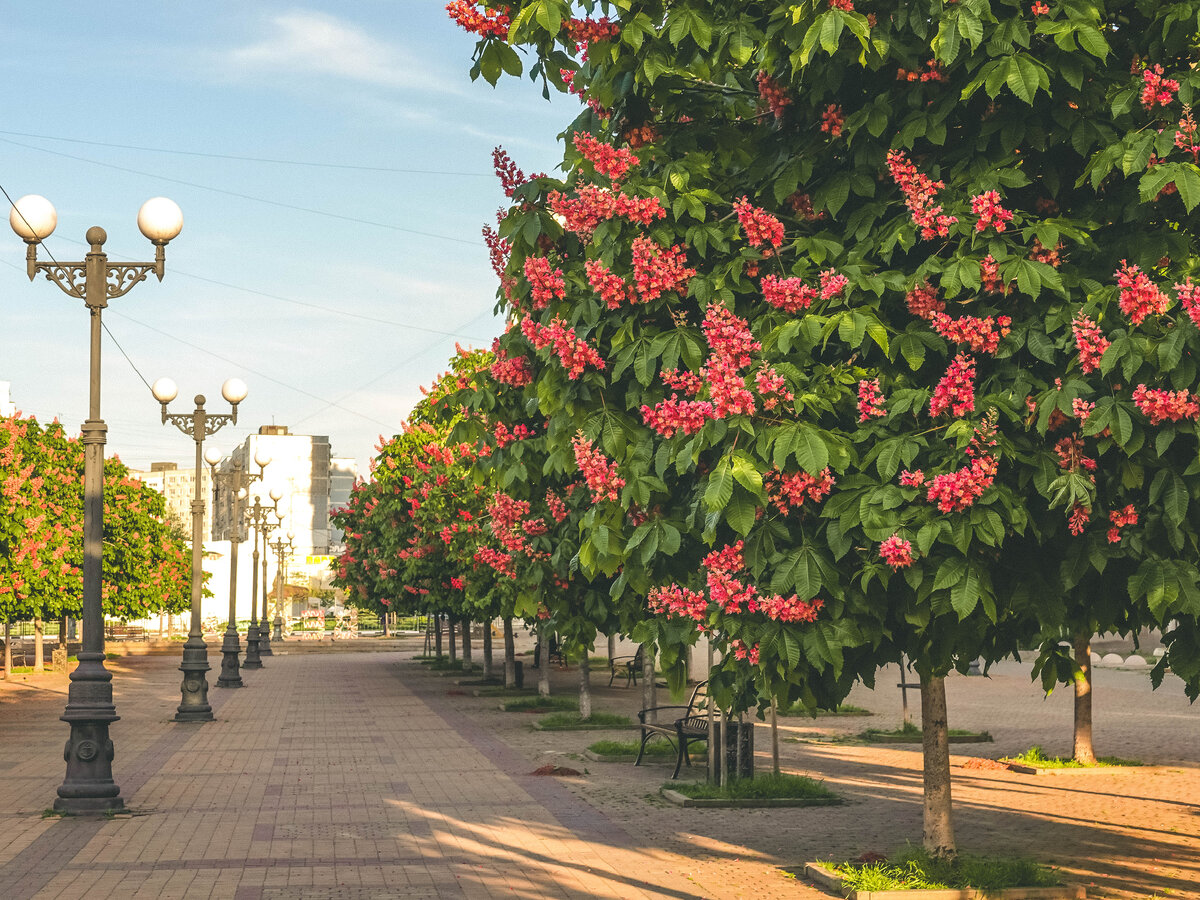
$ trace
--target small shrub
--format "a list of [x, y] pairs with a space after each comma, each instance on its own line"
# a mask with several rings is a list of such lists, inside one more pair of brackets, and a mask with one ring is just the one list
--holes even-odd
[[832, 866], [833, 870], [842, 876], [845, 887], [863, 891], [897, 889], [945, 889], [970, 887], [983, 890], [995, 890], [1017, 887], [1053, 887], [1062, 883], [1053, 870], [1025, 858], [979, 856], [964, 854], [950, 860], [932, 858], [923, 848], [907, 847], [889, 860], [864, 864], [846, 862]]
[[505, 711], [514, 712], [523, 711], [528, 712], [562, 710], [578, 710], [578, 702], [576, 698], [553, 696], [548, 697], [534, 696], [505, 700], [504, 705]]
[[735, 779], [725, 786], [706, 783], [668, 783], [665, 787], [694, 799], [833, 799], [837, 796], [820, 782], [805, 776], [767, 774], [747, 779]]
[[[602, 740], [589, 745], [588, 749], [596, 755], [635, 758], [638, 752], [640, 740], [624, 741]], [[675, 757], [677, 752], [674, 745], [666, 741], [651, 741], [646, 746], [644, 755], [651, 757]], [[707, 753], [707, 742], [692, 742], [688, 748], [690, 757], [701, 756]]]
[[[1048, 757], [1041, 746], [1035, 745], [1017, 756], [1008, 757], [1005, 761], [1046, 768], [1081, 768], [1090, 767], [1071, 758], [1057, 757]], [[1094, 766], [1098, 767], [1115, 766], [1139, 766], [1143, 764], [1139, 761], [1110, 756], [1098, 757]]]
[[563, 711], [549, 714], [538, 721], [543, 728], [567, 728], [581, 726], [601, 726], [622, 727], [630, 725], [629, 717], [603, 712], [595, 712], [587, 719], [582, 718], [577, 711]]

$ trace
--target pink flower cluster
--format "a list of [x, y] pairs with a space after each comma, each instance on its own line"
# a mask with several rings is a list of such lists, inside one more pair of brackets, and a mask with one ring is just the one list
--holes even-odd
[[833, 268], [821, 272], [819, 276], [820, 286], [820, 299], [827, 300], [843, 295], [848, 283], [848, 277], [837, 273]]
[[791, 391], [787, 389], [785, 378], [777, 373], [773, 367], [764, 367], [755, 374], [755, 384], [760, 396], [763, 400], [763, 409], [772, 410], [781, 402], [787, 402], [793, 400], [794, 396]]
[[[748, 660], [751, 665], [757, 665], [760, 660], [760, 647], [758, 643], [748, 647], [744, 642], [739, 639], [732, 639], [731, 646], [736, 660]], [[842, 2], [849, 2], [849, 0], [842, 0]]]
[[491, 265], [498, 278], [504, 279], [508, 260], [511, 253], [511, 243], [499, 236], [498, 232], [489, 225], [484, 225], [482, 232], [488, 250]]
[[1175, 146], [1191, 156], [1193, 163], [1200, 161], [1200, 131], [1194, 118], [1190, 107], [1185, 107], [1184, 115], [1179, 120], [1174, 140]]
[[1095, 408], [1095, 403], [1083, 400], [1082, 398], [1074, 398], [1072, 402], [1072, 412], [1075, 417], [1078, 418], [1081, 424], [1086, 422]]
[[491, 547], [482, 547], [475, 552], [473, 558], [475, 562], [489, 566], [499, 574], [515, 580], [516, 576], [512, 555]]
[[661, 376], [666, 384], [676, 390], [691, 396], [695, 396], [703, 386], [703, 382], [698, 374], [687, 371], [682, 371], [678, 369], [673, 369], [662, 371]]
[[672, 394], [671, 398], [662, 400], [653, 406], [644, 405], [640, 408], [645, 424], [666, 438], [671, 438], [678, 432], [685, 434], [692, 434], [701, 429], [705, 423], [715, 417], [713, 404], [708, 401], [680, 400], [677, 394]]
[[759, 71], [756, 76], [756, 83], [760, 97], [765, 101], [776, 119], [782, 118], [787, 108], [792, 102], [786, 91], [764, 71]]
[[925, 476], [922, 470], [917, 470], [903, 470], [899, 477], [899, 482], [902, 486], [913, 487], [919, 487], [925, 482]]
[[625, 486], [625, 480], [618, 475], [616, 463], [607, 459], [586, 437], [581, 430], [572, 441], [576, 462], [596, 503], [606, 500], [613, 501], [618, 500], [620, 490]]
[[702, 328], [712, 353], [701, 374], [707, 380], [716, 418], [739, 414], [752, 415], [756, 409], [753, 394], [746, 388], [744, 370], [751, 365], [751, 352], [761, 349], [761, 345], [753, 338], [747, 321], [736, 316], [724, 306], [715, 303], [708, 306]]
[[823, 604], [821, 600], [802, 601], [795, 595], [789, 598], [778, 596], [760, 596], [754, 586], [745, 584], [732, 576], [745, 568], [742, 552], [743, 542], [739, 542], [711, 553], [704, 559], [703, 566], [707, 572], [706, 580], [711, 600], [727, 614], [763, 612], [773, 620], [787, 622], [812, 622]]
[[890, 567], [897, 569], [908, 567], [913, 564], [912, 545], [908, 540], [900, 538], [898, 534], [893, 534], [880, 545], [879, 554]]
[[1121, 311], [1127, 315], [1133, 325], [1139, 325], [1149, 314], [1163, 314], [1167, 309], [1171, 300], [1137, 266], [1128, 264], [1126, 260], [1121, 260], [1121, 267], [1114, 275], [1120, 288], [1119, 304]]
[[1138, 521], [1138, 514], [1133, 505], [1127, 505], [1124, 509], [1110, 511], [1109, 516], [1111, 526], [1107, 533], [1107, 539], [1109, 543], [1117, 543], [1121, 541], [1120, 529], [1128, 525], [1136, 525]]
[[585, 239], [590, 239], [600, 222], [620, 217], [635, 224], [650, 225], [654, 220], [662, 218], [667, 214], [656, 197], [640, 198], [590, 184], [579, 186], [575, 199], [559, 191], [552, 191], [548, 198], [551, 211], [566, 220], [566, 229]]
[[802, 279], [796, 277], [780, 278], [774, 275], [763, 276], [761, 284], [764, 299], [769, 305], [791, 313], [795, 313], [808, 308], [817, 296], [817, 289], [805, 284]]
[[555, 522], [562, 522], [570, 514], [563, 500], [558, 494], [551, 490], [547, 490], [545, 497], [546, 503], [551, 515]]
[[498, 448], [503, 448], [512, 442], [523, 440], [531, 436], [532, 432], [525, 424], [518, 424], [510, 430], [504, 422], [496, 422], [493, 429], [493, 434]]
[[1102, 356], [1111, 343], [1104, 335], [1096, 323], [1081, 311], [1073, 318], [1072, 325], [1074, 339], [1080, 355], [1080, 364], [1084, 374], [1099, 370]]
[[913, 221], [921, 230], [921, 236], [927, 240], [938, 236], [945, 237], [949, 236], [949, 226], [958, 222], [956, 217], [944, 215], [942, 206], [934, 204], [934, 195], [945, 186], [943, 181], [934, 181], [917, 171], [904, 152], [899, 150], [888, 150], [887, 163], [890, 174], [905, 196]]
[[998, 468], [997, 460], [987, 451], [996, 444], [995, 431], [996, 415], [993, 411], [978, 425], [966, 452], [971, 461], [967, 465], [953, 472], [936, 475], [930, 482], [926, 497], [929, 502], [936, 503], [941, 512], [963, 511], [971, 506], [993, 482]]
[[708, 599], [702, 594], [673, 584], [665, 587], [658, 587], [651, 590], [647, 596], [648, 608], [653, 612], [671, 614], [692, 619], [700, 623], [706, 622], [708, 615]]
[[1151, 110], [1156, 104], [1165, 106], [1173, 101], [1175, 94], [1181, 86], [1177, 80], [1163, 78], [1164, 69], [1160, 63], [1146, 68], [1143, 72], [1143, 85], [1141, 95], [1141, 102], [1145, 110]]
[[1178, 421], [1182, 419], [1195, 419], [1200, 417], [1200, 398], [1190, 394], [1186, 389], [1175, 391], [1156, 389], [1149, 389], [1143, 384], [1139, 384], [1133, 392], [1132, 398], [1140, 411], [1149, 418], [1151, 424], [1158, 424], [1165, 421]]
[[878, 378], [867, 380], [859, 380], [857, 392], [858, 401], [859, 423], [866, 422], [873, 418], [886, 416], [886, 412]]
[[695, 269], [686, 266], [684, 262], [684, 250], [679, 244], [666, 249], [646, 237], [638, 237], [632, 241], [632, 258], [635, 289], [643, 302], [650, 302], [669, 292], [686, 293], [688, 281], [697, 273]]
[[1084, 531], [1089, 520], [1091, 512], [1089, 508], [1081, 504], [1075, 504], [1069, 517], [1068, 522], [1068, 527], [1071, 534], [1077, 536]]
[[631, 150], [615, 148], [608, 144], [598, 140], [589, 133], [575, 132], [573, 136], [574, 146], [594, 168], [598, 174], [608, 177], [615, 183], [623, 179], [628, 172], [640, 163], [637, 157]]
[[834, 138], [839, 137], [842, 133], [844, 125], [844, 114], [840, 105], [834, 104], [828, 104], [822, 113], [822, 118], [820, 130]]
[[784, 226], [778, 219], [762, 209], [751, 204], [745, 195], [741, 200], [733, 204], [733, 208], [751, 246], [756, 247], [767, 245], [772, 248], [780, 247], [784, 238]]
[[532, 256], [526, 258], [524, 265], [524, 273], [531, 286], [533, 303], [536, 309], [543, 309], [554, 299], [563, 299], [565, 295], [565, 286], [562, 268], [551, 268], [550, 261], [544, 257]]
[[764, 476], [764, 488], [769, 499], [782, 514], [786, 515], [791, 509], [802, 507], [807, 500], [817, 504], [830, 494], [836, 482], [828, 467], [815, 476], [802, 471], [794, 473], [785, 474], [778, 470], [771, 470]]
[[518, 188], [534, 178], [546, 177], [544, 173], [539, 173], [528, 177], [515, 163], [502, 147], [497, 146], [493, 151], [493, 164], [495, 173], [501, 181], [501, 185], [506, 197], [512, 198]]
[[572, 18], [567, 21], [566, 25], [569, 38], [576, 43], [577, 50], [586, 53], [587, 48], [591, 43], [616, 38], [620, 33], [619, 23], [611, 20], [606, 16], [598, 19], [582, 18]]
[[589, 284], [607, 305], [609, 309], [616, 309], [626, 302], [632, 302], [635, 298], [633, 291], [623, 278], [610, 270], [599, 260], [586, 260], [585, 269]]
[[950, 409], [954, 416], [963, 416], [975, 409], [974, 380], [976, 373], [974, 361], [968, 354], [958, 353], [935, 388], [930, 404], [930, 415], [935, 418]]
[[1173, 285], [1176, 291], [1184, 309], [1193, 323], [1200, 327], [1200, 285], [1193, 284], [1190, 278], [1186, 278], [1184, 283]]
[[572, 328], [568, 327], [562, 317], [554, 317], [549, 325], [542, 325], [526, 315], [521, 322], [521, 331], [534, 347], [539, 350], [551, 345], [571, 380], [577, 380], [588, 365], [600, 370], [605, 369], [605, 362], [598, 352], [577, 336]]
[[1095, 471], [1097, 465], [1096, 461], [1084, 454], [1084, 445], [1082, 439], [1077, 436], [1062, 437], [1056, 444], [1055, 451], [1058, 456], [1060, 467], [1069, 472], [1075, 472], [1082, 468], [1088, 471]]
[[500, 383], [516, 387], [520, 387], [532, 383], [532, 375], [528, 359], [523, 356], [510, 357], [505, 350], [498, 348], [498, 339], [493, 346], [495, 360], [489, 369], [493, 379]]
[[980, 272], [983, 291], [990, 293], [1008, 294], [1008, 292], [999, 275], [998, 264], [992, 255], [988, 254], [980, 263]]
[[510, 19], [506, 11], [499, 11], [489, 7], [481, 11], [475, 3], [468, 0], [453, 0], [445, 7], [451, 18], [461, 27], [468, 32], [478, 34], [483, 38], [493, 37], [507, 41]]
[[1003, 233], [1007, 228], [1007, 223], [1012, 220], [1013, 213], [1000, 205], [1001, 198], [996, 190], [989, 190], [971, 198], [971, 207], [974, 214], [979, 217], [975, 226], [976, 232], [983, 232], [989, 227], [993, 227], [997, 233]]
[[910, 313], [922, 319], [931, 320], [934, 315], [944, 312], [946, 305], [938, 296], [935, 288], [926, 281], [909, 289], [906, 295], [906, 304]]
[[943, 337], [954, 343], [967, 344], [973, 352], [993, 354], [997, 351], [1000, 339], [1009, 334], [1012, 321], [1010, 316], [1000, 316], [994, 319], [990, 316], [981, 318], [972, 316], [966, 316], [954, 319], [942, 312], [933, 312], [929, 318], [932, 328]]

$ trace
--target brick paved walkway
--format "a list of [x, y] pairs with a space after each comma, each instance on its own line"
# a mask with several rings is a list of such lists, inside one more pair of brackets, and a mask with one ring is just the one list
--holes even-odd
[[[812, 858], [891, 849], [920, 835], [919, 752], [812, 741], [865, 727], [861, 719], [785, 719], [785, 768], [818, 774], [852, 802], [840, 808], [693, 812], [666, 805], [654, 795], [670, 770], [581, 760], [581, 749], [604, 733], [534, 733], [527, 718], [505, 712], [408, 660], [410, 653], [300, 652], [296, 648], [246, 676], [246, 690], [209, 692], [219, 721], [200, 727], [173, 724], [180, 675], [172, 658], [152, 657], [114, 661], [117, 712], [115, 777], [134, 816], [105, 820], [41, 818], [62, 779], [64, 678], [50, 676], [0, 687], [0, 897], [9, 900], [80, 897], [347, 900], [400, 897], [815, 898], [821, 895], [780, 870]], [[1200, 897], [1200, 717], [1177, 692], [1150, 693], [1141, 674], [1105, 672], [1099, 675], [1097, 729], [1100, 750], [1159, 764], [1134, 774], [1080, 776], [1054, 780], [956, 769], [955, 802], [962, 847], [1030, 852], [1071, 869], [1100, 897]], [[1042, 702], [1023, 667], [1012, 665], [989, 680], [957, 678], [949, 682], [952, 725], [990, 727], [999, 743], [964, 747], [967, 754], [996, 755], [1040, 742], [1059, 752], [1069, 738], [1069, 698], [1061, 692]], [[857, 690], [851, 701], [883, 713], [868, 722], [887, 727], [899, 714], [893, 674], [882, 673], [878, 691]], [[637, 708], [636, 691], [599, 688], [597, 708], [626, 713]], [[547, 760], [589, 770], [584, 778], [560, 780], [527, 774]], [[574, 673], [555, 673], [556, 690], [571, 691]]]

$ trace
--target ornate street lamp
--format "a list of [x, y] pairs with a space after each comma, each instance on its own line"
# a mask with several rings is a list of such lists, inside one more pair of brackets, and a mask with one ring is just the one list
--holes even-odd
[[[286, 553], [292, 549], [295, 536], [294, 531], [288, 531], [286, 540], [281, 538], [270, 544], [277, 554], [277, 571], [278, 583], [276, 601], [276, 618], [280, 621], [280, 611], [284, 597], [284, 585], [286, 578]], [[264, 608], [264, 620], [265, 618], [265, 606]]]
[[84, 543], [82, 611], [84, 629], [78, 667], [71, 673], [67, 704], [62, 719], [70, 725], [70, 735], [64, 753], [67, 765], [65, 781], [58, 788], [54, 809], [71, 814], [100, 814], [120, 810], [125, 806], [112, 776], [113, 744], [109, 737], [109, 725], [119, 719], [115, 712], [110, 674], [105, 667], [102, 594], [103, 466], [107, 427], [100, 414], [101, 360], [101, 313], [110, 300], [124, 295], [153, 272], [160, 281], [165, 271], [165, 245], [180, 233], [184, 219], [177, 205], [164, 197], [148, 200], [138, 213], [138, 229], [156, 246], [156, 262], [110, 263], [102, 248], [108, 236], [102, 227], [90, 227], [85, 235], [90, 249], [83, 262], [38, 262], [37, 246], [55, 230], [58, 216], [52, 204], [40, 195], [27, 195], [14, 203], [9, 218], [12, 229], [27, 243], [27, 274], [32, 282], [40, 270], [66, 294], [83, 300], [90, 313], [90, 369], [89, 414], [80, 431], [84, 449]]
[[[231, 492], [231, 518], [233, 529], [231, 537], [229, 611], [227, 625], [222, 644], [222, 670], [217, 683], [218, 687], [230, 688], [243, 686], [238, 663], [240, 645], [236, 619], [237, 610], [236, 603], [238, 548], [241, 541], [242, 504], [246, 497], [249, 486], [262, 478], [265, 468], [271, 461], [269, 454], [261, 452], [255, 454], [254, 461], [259, 467], [259, 473], [243, 471], [241, 461], [235, 458], [230, 471], [219, 472], [216, 467], [222, 457], [214, 447], [204, 454], [212, 474], [214, 497], [214, 509], [218, 486]], [[246, 668], [254, 668], [249, 665], [250, 651], [248, 646]]]
[[[273, 513], [278, 515], [277, 508], [283, 493], [277, 488], [271, 490], [269, 495], [273, 502], [272, 506], [263, 505], [261, 496], [256, 496], [254, 504], [248, 507], [245, 512], [250, 525], [255, 529], [252, 565], [251, 620], [247, 634], [248, 647], [245, 668], [262, 668], [259, 647], [259, 629], [257, 616], [258, 594], [259, 542], [261, 538], [265, 546], [268, 528], [274, 527], [269, 523], [269, 516]], [[264, 550], [263, 559], [263, 582], [265, 590], [266, 578], [266, 555]]]
[[248, 395], [246, 385], [239, 379], [231, 378], [222, 385], [222, 396], [233, 408], [230, 414], [210, 414], [204, 410], [205, 396], [197, 395], [194, 399], [196, 410], [185, 414], [171, 414], [166, 407], [179, 394], [175, 384], [170, 378], [160, 378], [150, 389], [161, 406], [162, 423], [171, 423], [195, 441], [195, 487], [192, 505], [192, 555], [191, 628], [183, 649], [181, 699], [175, 718], [176, 722], [197, 723], [212, 721], [213, 713], [207, 699], [208, 684], [205, 673], [209, 670], [206, 645], [201, 628], [203, 529], [204, 503], [201, 490], [204, 440], [227, 424], [236, 424], [238, 404]]

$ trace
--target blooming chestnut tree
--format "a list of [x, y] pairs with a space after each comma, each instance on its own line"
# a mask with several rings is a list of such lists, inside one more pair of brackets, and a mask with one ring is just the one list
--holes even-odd
[[[450, 11], [479, 37], [474, 71], [491, 81], [526, 69], [547, 87], [578, 94], [587, 106], [568, 130], [564, 179], [536, 178], [518, 189], [496, 236], [510, 245], [500, 303], [520, 325], [502, 336], [498, 351], [513, 357], [534, 353], [544, 364], [530, 388], [548, 422], [549, 457], [565, 468], [578, 430], [592, 447], [576, 464], [603, 487], [583, 525], [579, 562], [671, 619], [687, 619], [725, 643], [760, 695], [831, 703], [881, 663], [908, 655], [921, 677], [925, 736], [925, 845], [936, 854], [954, 854], [943, 676], [977, 658], [1000, 659], [1047, 628], [1075, 622], [1097, 576], [1121, 588], [1088, 625], [1152, 624], [1164, 629], [1165, 659], [1194, 697], [1200, 688], [1196, 552], [1198, 291], [1193, 282], [1193, 211], [1200, 199], [1199, 143], [1190, 105], [1200, 77], [1193, 68], [1198, 4], [991, 0], [897, 4], [825, 0], [803, 2], [522, 0]], [[750, 694], [715, 672], [716, 694], [746, 704]]]

